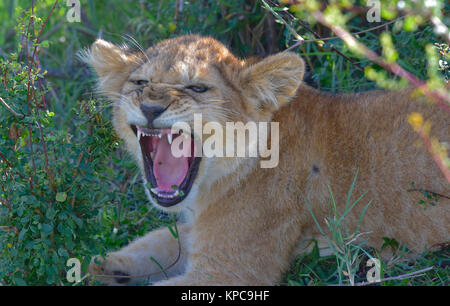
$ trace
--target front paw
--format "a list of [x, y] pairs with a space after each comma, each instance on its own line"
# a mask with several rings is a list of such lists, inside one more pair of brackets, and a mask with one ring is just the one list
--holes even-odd
[[93, 279], [98, 281], [105, 285], [120, 286], [132, 284], [137, 283], [136, 279], [132, 278], [131, 268], [134, 264], [132, 257], [111, 253], [104, 258], [97, 256], [92, 259], [89, 267], [88, 271], [90, 275]]

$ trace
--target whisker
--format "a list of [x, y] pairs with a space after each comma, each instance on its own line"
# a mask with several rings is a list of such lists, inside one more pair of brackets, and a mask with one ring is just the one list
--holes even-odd
[[[127, 34], [125, 34], [126, 38], [130, 39], [128, 40], [130, 41], [138, 48], [140, 52], [144, 55], [148, 62], [150, 62], [150, 60], [148, 56], [145, 52], [143, 48], [131, 35]], [[123, 34], [122, 36], [124, 36]]]

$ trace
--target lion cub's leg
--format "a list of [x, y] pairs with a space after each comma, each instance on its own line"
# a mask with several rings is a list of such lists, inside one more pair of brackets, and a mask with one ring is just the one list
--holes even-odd
[[179, 253], [179, 245], [178, 241], [167, 228], [163, 228], [153, 231], [131, 243], [119, 251], [108, 253], [105, 259], [97, 255], [97, 259], [92, 261], [89, 267], [89, 273], [104, 284], [113, 285], [139, 284], [147, 280], [151, 282], [157, 281], [165, 278], [164, 272], [148, 276], [147, 275], [160, 272], [161, 268], [151, 259], [152, 257], [164, 268], [174, 265], [165, 272], [169, 277], [177, 275], [183, 272], [185, 268], [187, 256], [186, 243], [187, 235], [190, 229], [189, 225], [180, 225], [178, 228], [181, 246], [181, 252], [179, 260], [175, 263]]

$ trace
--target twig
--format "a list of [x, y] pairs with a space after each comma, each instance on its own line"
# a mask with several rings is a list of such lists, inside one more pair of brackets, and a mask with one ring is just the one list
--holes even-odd
[[[395, 19], [377, 26], [365, 30], [349, 33], [353, 36], [369, 32], [373, 31], [391, 24], [406, 17], [406, 15], [405, 15]], [[309, 42], [326, 41], [334, 39], [342, 39], [338, 36], [333, 36], [335, 37], [329, 37], [318, 39], [305, 40], [304, 43]]]
[[435, 192], [424, 189], [416, 188], [412, 188], [414, 189], [409, 189], [405, 191], [410, 192], [426, 192], [436, 196], [448, 199], [450, 199], [450, 197], [445, 195], [440, 194]]
[[419, 277], [425, 275], [424, 273], [434, 269], [436, 267], [432, 266], [431, 266], [420, 270], [405, 274], [381, 279], [379, 281], [369, 282], [362, 282], [356, 283], [353, 285], [358, 286], [363, 286], [370, 285], [387, 281], [394, 280], [401, 280], [410, 278]]
[[62, 26], [63, 26], [68, 23], [65, 20], [58, 23], [58, 24], [54, 26], [47, 32], [42, 36], [42, 40], [44, 41], [48, 39], [48, 38], [59, 30], [60, 30]]
[[[14, 169], [12, 165], [6, 158], [2, 153], [0, 153], [0, 157], [6, 164], [10, 169]], [[21, 177], [19, 178], [22, 178], [24, 181], [25, 179], [21, 174], [20, 172], [16, 170], [17, 174]]]
[[[48, 152], [46, 143], [40, 118], [38, 118], [37, 121], [39, 128], [40, 136], [44, 154], [45, 165], [46, 173], [47, 173], [50, 185], [50, 187], [56, 194], [56, 189], [54, 181], [54, 177], [53, 172], [49, 169], [48, 155], [47, 151]], [[46, 106], [45, 99], [43, 95], [42, 94], [41, 99], [41, 100], [44, 106]], [[37, 101], [37, 98], [34, 90], [33, 93], [35, 101]], [[42, 89], [43, 87], [42, 82], [38, 82]], [[35, 112], [37, 113], [37, 111], [35, 108]]]
[[0, 97], [0, 101], [11, 113], [17, 117], [21, 118], [21, 119], [25, 117], [23, 114], [20, 114], [15, 111], [6, 103], [2, 97]]
[[424, 133], [423, 128], [418, 131], [417, 132], [425, 146], [427, 150], [432, 157], [439, 168], [444, 175], [447, 181], [450, 183], [450, 170], [443, 162], [441, 158], [438, 153], [437, 154], [433, 148], [433, 145], [431, 141], [428, 136]]
[[[28, 76], [29, 80], [28, 79], [27, 94], [27, 107], [28, 115], [31, 115], [30, 101], [35, 95], [34, 91], [31, 87], [32, 82], [31, 73], [36, 60], [37, 49], [44, 29], [49, 19], [53, 13], [59, 1], [60, 0], [56, 0], [46, 19], [41, 27], [40, 31], [37, 37], [32, 55], [29, 66], [28, 72]], [[28, 124], [29, 137], [30, 151], [32, 158], [33, 170], [36, 175], [36, 169], [34, 155], [32, 137], [31, 125]], [[52, 181], [52, 176], [50, 172], [49, 174], [48, 167], [48, 162], [46, 148], [44, 139], [42, 138], [43, 143], [44, 141], [44, 146], [46, 162], [46, 169], [49, 176], [50, 181]], [[30, 177], [30, 187], [32, 190], [33, 183], [33, 179], [34, 178]], [[32, 13], [34, 9], [34, 0], [32, 3]]]
[[[0, 204], [6, 205], [5, 206], [9, 209], [7, 210], [11, 210], [11, 204], [9, 203], [10, 202], [0, 196]], [[1, 229], [2, 229], [1, 225], [0, 228]]]
[[283, 52], [291, 51], [292, 50], [301, 45], [306, 41], [304, 40], [300, 41], [296, 42], [296, 43], [285, 50]]
[[263, 0], [261, 0], [261, 1], [264, 5], [266, 9], [270, 11], [275, 17], [283, 23], [290, 32], [294, 35], [298, 42], [296, 44], [300, 45], [304, 40], [292, 27], [292, 26], [287, 23], [277, 12], [273, 10], [271, 6], [270, 6]]
[[[316, 32], [308, 27], [309, 26], [302, 21], [296, 18], [291, 14], [288, 12], [284, 11], [284, 12], [291, 20], [295, 20], [297, 22], [306, 30], [314, 35], [318, 40], [322, 39], [320, 35]], [[338, 50], [333, 46], [331, 46], [331, 50], [335, 52], [344, 58], [357, 68], [358, 70], [363, 71], [365, 70], [358, 64]], [[265, 0], [266, 1], [270, 3], [270, 5], [274, 6], [275, 7], [279, 7], [277, 4], [270, 0]], [[289, 48], [289, 50], [290, 50], [302, 44], [297, 42], [297, 43]], [[294, 35], [298, 35], [295, 30], [292, 29], [291, 33]], [[280, 19], [284, 22], [282, 18]], [[273, 12], [273, 8], [271, 11]]]
[[436, 103], [439, 106], [446, 111], [450, 113], [450, 97], [447, 93], [435, 90], [430, 90], [425, 82], [417, 78], [417, 77], [405, 70], [395, 62], [391, 63], [386, 61], [376, 53], [368, 48], [367, 46], [361, 43], [351, 35], [351, 34], [341, 27], [337, 25], [333, 25], [326, 21], [325, 17], [321, 11], [316, 11], [312, 13], [318, 21], [328, 27], [342, 39], [345, 41], [350, 48], [359, 50], [370, 60], [398, 76], [406, 79], [415, 87], [422, 90], [424, 94], [432, 98]]
[[0, 226], [0, 230], [1, 230], [5, 232], [10, 232], [14, 231], [16, 234], [20, 232], [19, 231], [16, 227], [3, 226]]

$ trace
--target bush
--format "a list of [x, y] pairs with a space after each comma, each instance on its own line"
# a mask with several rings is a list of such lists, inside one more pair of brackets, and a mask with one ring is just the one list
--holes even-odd
[[[45, 81], [45, 75], [33, 54], [35, 47], [47, 46], [46, 42], [38, 42], [40, 28], [44, 28], [44, 20], [30, 16], [30, 12], [23, 12], [25, 16], [19, 21], [18, 34], [24, 37], [24, 43], [20, 44], [16, 53], [12, 53], [5, 59], [0, 59], [1, 82], [0, 93], [1, 100], [0, 115], [0, 164], [1, 178], [0, 201], [0, 279], [2, 283], [19, 285], [32, 284], [66, 284], [66, 263], [69, 258], [78, 258], [83, 264], [84, 272], [93, 254], [104, 254], [107, 248], [113, 248], [127, 241], [127, 229], [141, 236], [149, 227], [144, 225], [140, 230], [136, 220], [131, 220], [132, 212], [125, 219], [121, 215], [122, 207], [132, 202], [136, 211], [135, 197], [127, 201], [125, 189], [129, 183], [128, 172], [137, 172], [134, 164], [117, 151], [119, 140], [112, 130], [109, 112], [93, 100], [80, 100], [74, 106], [66, 108], [64, 116], [72, 120], [64, 129], [58, 121], [58, 114], [51, 111], [46, 95], [51, 89]], [[139, 208], [139, 218], [150, 211], [148, 206]], [[27, 23], [32, 24], [35, 31], [27, 31]], [[111, 166], [121, 161], [121, 169]]]

